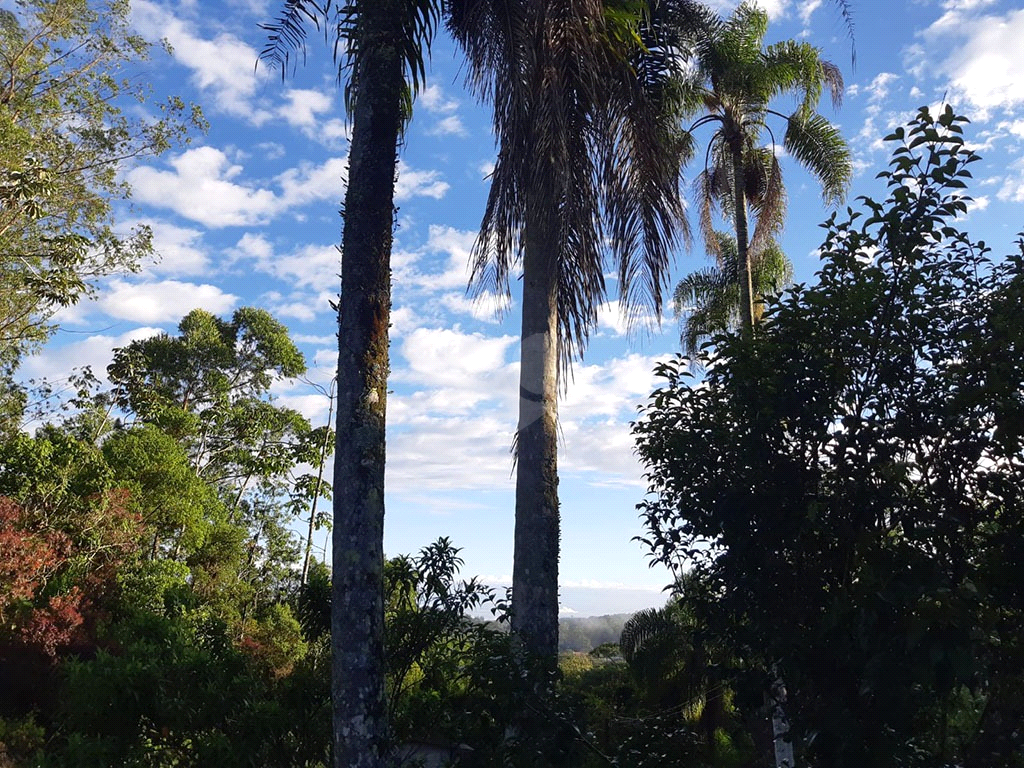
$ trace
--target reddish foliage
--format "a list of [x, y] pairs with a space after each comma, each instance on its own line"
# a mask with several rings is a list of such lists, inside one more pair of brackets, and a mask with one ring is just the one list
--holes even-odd
[[63, 555], [67, 546], [67, 537], [55, 531], [32, 531], [26, 527], [26, 515], [20, 506], [9, 498], [0, 497], [0, 621], [3, 620], [5, 610], [13, 603], [31, 600], [49, 577], [63, 561]]
[[[54, 530], [42, 522], [47, 516], [32, 514], [11, 499], [0, 497], [0, 628], [6, 625], [22, 645], [41, 651], [51, 658], [74, 641], [85, 639], [86, 632], [102, 613], [102, 606], [115, 589], [117, 572], [125, 558], [137, 549], [140, 538], [140, 521], [137, 515], [127, 511], [128, 492], [118, 489], [90, 499], [87, 507], [66, 518], [66, 530]], [[49, 581], [71, 562], [80, 575], [69, 590], [54, 595], [44, 595]]]
[[21, 639], [27, 645], [38, 648], [51, 658], [55, 658], [59, 650], [71, 644], [84, 622], [83, 612], [84, 598], [77, 587], [73, 587], [69, 592], [49, 598], [47, 605], [32, 612], [20, 630]]

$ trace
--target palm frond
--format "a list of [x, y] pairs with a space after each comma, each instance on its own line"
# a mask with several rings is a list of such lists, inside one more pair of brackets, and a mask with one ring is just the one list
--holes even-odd
[[751, 257], [756, 261], [764, 248], [768, 246], [781, 231], [785, 218], [787, 207], [787, 196], [784, 184], [781, 166], [773, 149], [763, 147], [749, 154], [745, 179], [747, 183], [747, 198], [756, 216], [756, 222], [750, 242]]
[[[344, 92], [347, 111], [351, 113], [361, 85], [356, 66], [363, 49], [398, 45], [409, 89], [405, 109], [406, 122], [411, 116], [411, 104], [425, 80], [425, 69], [431, 43], [440, 20], [441, 6], [439, 0], [407, 0], [397, 4], [401, 11], [397, 14], [373, 1], [337, 3], [330, 0], [285, 0], [284, 9], [274, 21], [259, 26], [269, 34], [267, 42], [258, 59], [279, 70], [284, 78], [295, 53], [300, 53], [305, 61], [307, 28], [311, 24], [319, 31], [322, 27], [326, 43], [332, 45], [333, 58], [338, 67], [338, 79], [345, 84]], [[376, 13], [371, 23], [365, 21]]]
[[807, 117], [800, 115], [790, 116], [784, 140], [784, 148], [794, 159], [813, 174], [822, 186], [823, 198], [827, 204], [842, 202], [851, 179], [853, 171], [849, 148], [839, 129], [821, 115], [813, 114]]
[[[685, 207], [678, 187], [682, 165], [693, 145], [678, 129], [678, 106], [683, 92], [668, 80], [671, 52], [662, 45], [650, 56], [645, 39], [654, 41], [652, 13], [624, 14], [637, 3], [632, 0], [613, 14], [601, 0], [569, 0], [560, 4], [533, 0], [454, 0], [446, 22], [468, 57], [467, 83], [493, 107], [493, 126], [500, 146], [472, 263], [470, 291], [509, 291], [509, 281], [521, 262], [523, 233], [528, 226], [542, 231], [551, 251], [549, 262], [557, 272], [560, 351], [563, 368], [583, 351], [607, 292], [604, 277], [609, 260], [618, 273], [621, 299], [630, 318], [641, 305], [660, 309], [668, 264], [679, 238], [685, 238]], [[679, 14], [687, 4], [677, 0]]]
[[286, 0], [284, 7], [279, 15], [274, 21], [258, 26], [268, 34], [267, 43], [261, 51], [258, 60], [266, 63], [272, 68], [280, 69], [283, 80], [294, 53], [301, 53], [304, 62], [307, 24], [313, 24], [319, 32], [322, 20], [326, 31], [326, 20], [331, 8], [331, 0], [325, 0], [323, 4], [310, 0]]
[[[734, 236], [721, 232], [714, 232], [718, 245], [715, 253], [716, 265], [692, 272], [678, 283], [673, 294], [673, 304], [676, 316], [680, 321], [680, 340], [683, 351], [692, 360], [696, 359], [701, 344], [719, 332], [739, 328], [742, 322], [740, 283], [742, 273], [738, 261], [737, 245]], [[752, 263], [752, 278], [756, 309], [759, 317], [763, 307], [763, 300], [782, 291], [792, 281], [792, 264], [775, 241], [770, 240], [761, 249]]]

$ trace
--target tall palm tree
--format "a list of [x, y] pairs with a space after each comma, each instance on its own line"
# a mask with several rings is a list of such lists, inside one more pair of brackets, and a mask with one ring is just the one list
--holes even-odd
[[[826, 204], [841, 201], [853, 173], [849, 147], [836, 127], [815, 111], [826, 88], [837, 106], [841, 101], [843, 81], [837, 66], [821, 58], [819, 49], [805, 42], [785, 41], [764, 47], [768, 18], [762, 10], [745, 2], [726, 20], [714, 25], [696, 47], [695, 66], [685, 87], [686, 98], [694, 112], [704, 112], [689, 129], [691, 133], [706, 125], [716, 126], [706, 152], [705, 168], [696, 181], [701, 232], [709, 252], [721, 257], [720, 241], [714, 231], [714, 215], [717, 210], [732, 219], [736, 242], [742, 327], [749, 333], [758, 319], [753, 282], [756, 264], [780, 230], [784, 219], [786, 199], [774, 134], [767, 122], [770, 115], [785, 121], [784, 150], [818, 179]], [[799, 104], [793, 113], [785, 115], [770, 107], [776, 98], [786, 94], [796, 94]], [[762, 132], [769, 132], [771, 147], [763, 146]], [[752, 235], [749, 224], [750, 211], [757, 217]]]
[[[716, 259], [713, 265], [689, 274], [678, 283], [673, 294], [673, 303], [676, 316], [682, 319], [681, 342], [684, 351], [692, 360], [696, 360], [701, 342], [721, 330], [736, 328], [742, 326], [741, 277], [736, 240], [732, 235], [716, 230], [715, 235], [717, 248], [710, 254]], [[759, 321], [763, 308], [762, 300], [766, 295], [779, 293], [792, 279], [792, 264], [774, 239], [766, 243], [753, 261], [751, 278], [754, 301], [755, 322]]]
[[267, 29], [270, 39], [260, 58], [286, 71], [290, 54], [304, 46], [306, 24], [323, 25], [328, 36], [333, 26], [336, 39], [335, 51], [344, 50], [340, 74], [347, 74], [346, 94], [347, 112], [352, 122], [348, 182], [343, 211], [336, 436], [334, 475], [332, 569], [332, 687], [334, 765], [338, 768], [379, 768], [387, 758], [384, 650], [383, 549], [386, 396], [389, 365], [390, 260], [393, 230], [395, 173], [400, 135], [411, 110], [411, 98], [423, 77], [425, 56], [440, 14], [440, 3], [433, 0], [356, 0], [333, 6], [331, 0], [286, 0], [283, 12]]
[[670, 256], [682, 227], [684, 209], [678, 182], [689, 144], [679, 127], [671, 74], [676, 42], [668, 37], [641, 44], [659, 20], [669, 14], [677, 32], [703, 19], [701, 7], [686, 0], [656, 3], [631, 0], [451, 0], [447, 23], [468, 56], [468, 82], [492, 107], [498, 153], [485, 212], [475, 248], [471, 284], [508, 293], [510, 278], [522, 268], [522, 323], [512, 606], [512, 629], [527, 651], [552, 664], [557, 657], [559, 516], [557, 457], [557, 401], [560, 377], [583, 350], [607, 292], [604, 276], [608, 261], [615, 265], [623, 304], [633, 310], [645, 302], [660, 309]]

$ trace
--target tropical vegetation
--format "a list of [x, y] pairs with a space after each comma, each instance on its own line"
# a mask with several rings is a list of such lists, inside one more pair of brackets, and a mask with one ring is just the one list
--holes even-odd
[[[761, 315], [759, 296], [783, 283], [791, 270], [775, 243], [785, 219], [786, 195], [779, 155], [783, 151], [816, 176], [827, 204], [840, 203], [853, 172], [849, 149], [839, 131], [815, 110], [826, 89], [836, 105], [840, 104], [844, 82], [837, 66], [821, 58], [820, 51], [807, 42], [785, 41], [763, 47], [769, 16], [750, 2], [742, 4], [726, 20], [713, 22], [696, 42], [693, 73], [683, 81], [682, 98], [688, 112], [699, 115], [688, 129], [692, 133], [707, 125], [715, 128], [706, 148], [704, 168], [694, 180], [701, 236], [709, 254], [717, 258], [717, 269], [685, 279], [676, 290], [677, 308], [684, 309], [689, 301], [695, 302], [697, 318], [683, 337], [699, 337], [710, 318], [731, 322], [735, 316], [748, 333]], [[790, 94], [798, 96], [798, 109], [786, 116], [772, 107], [777, 98]], [[731, 222], [733, 240], [725, 239], [716, 231], [715, 212], [722, 212]], [[780, 145], [768, 121], [773, 117], [785, 122], [785, 132]]]
[[[16, 366], [50, 334], [55, 310], [88, 294], [96, 277], [136, 264], [148, 251], [147, 232], [115, 236], [124, 162], [184, 142], [202, 116], [173, 99], [159, 121], [136, 121], [117, 106], [132, 84], [109, 74], [150, 51], [130, 30], [128, 2], [28, 0], [0, 13], [0, 340], [0, 766], [381, 766], [402, 765], [755, 768], [775, 766], [786, 748], [807, 768], [1011, 768], [1024, 760], [1020, 561], [1024, 551], [1024, 369], [1024, 234], [1004, 259], [962, 229], [975, 153], [953, 108], [925, 109], [891, 133], [885, 195], [828, 218], [817, 280], [783, 290], [789, 263], [777, 246], [786, 202], [771, 122], [786, 122], [782, 147], [838, 201], [850, 177], [849, 153], [839, 133], [815, 111], [824, 92], [841, 93], [839, 72], [806, 42], [764, 44], [767, 16], [746, 4], [725, 20], [688, 1], [379, 0], [344, 3], [289, 0], [271, 24], [262, 60], [286, 72], [312, 24], [335, 34], [353, 133], [341, 239], [338, 376], [323, 405], [335, 425], [315, 425], [272, 394], [306, 372], [306, 361], [283, 323], [262, 307], [184, 313], [175, 330], [125, 342], [105, 371], [72, 370], [66, 389], [18, 381]], [[524, 281], [513, 586], [510, 596], [461, 573], [460, 549], [443, 536], [414, 554], [384, 557], [383, 533], [390, 268], [397, 156], [435, 31], [444, 23], [463, 50], [469, 82], [493, 111], [498, 158], [473, 259], [473, 289], [506, 292], [518, 269]], [[559, 654], [557, 410], [560, 383], [586, 346], [614, 269], [626, 311], [661, 308], [671, 254], [686, 240], [683, 184], [703, 126], [715, 126], [696, 174], [700, 234], [717, 264], [677, 287], [676, 305], [691, 309], [681, 356], [658, 367], [662, 381], [633, 427], [650, 492], [640, 507], [649, 555], [676, 572], [667, 605], [626, 618], [565, 625]], [[797, 93], [799, 108], [787, 117], [771, 106], [780, 93]], [[333, 550], [317, 558], [314, 534], [331, 525]]]

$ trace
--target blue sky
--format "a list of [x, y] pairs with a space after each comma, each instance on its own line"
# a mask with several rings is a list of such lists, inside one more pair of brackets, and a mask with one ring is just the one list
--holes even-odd
[[[189, 147], [126, 170], [134, 197], [118, 211], [120, 224], [148, 223], [162, 257], [136, 274], [105, 279], [95, 298], [59, 314], [62, 327], [42, 354], [25, 362], [23, 376], [62, 379], [71, 367], [88, 364], [101, 373], [117, 345], [175, 327], [182, 314], [198, 306], [223, 315], [245, 304], [266, 307], [287, 323], [310, 363], [311, 382], [326, 388], [335, 366], [335, 321], [329, 303], [338, 293], [339, 202], [343, 195], [348, 132], [328, 46], [312, 31], [307, 62], [282, 81], [278, 73], [254, 66], [265, 36], [258, 26], [278, 13], [277, 0], [133, 0], [133, 24], [149, 39], [166, 38], [174, 49], [171, 58], [158, 53], [137, 75], [152, 83], [155, 95], [176, 94], [201, 104], [212, 127]], [[506, 306], [495, 296], [475, 303], [466, 298], [466, 264], [487, 193], [486, 175], [495, 154], [488, 113], [463, 89], [461, 66], [450, 41], [442, 37], [435, 45], [432, 65], [401, 155], [395, 247], [386, 545], [389, 554], [412, 552], [444, 534], [464, 549], [465, 573], [507, 584], [512, 568], [513, 488], [510, 448], [516, 418], [518, 383], [518, 299]], [[857, 172], [850, 196], [882, 193], [874, 176], [888, 158], [880, 138], [922, 106], [947, 100], [974, 120], [967, 134], [985, 161], [977, 164], [967, 227], [1003, 254], [1022, 225], [1024, 180], [1024, 9], [992, 0], [852, 0], [857, 66], [852, 65], [851, 44], [835, 3], [819, 0], [771, 0], [761, 4], [771, 14], [770, 40], [804, 36], [841, 67], [848, 87], [842, 108], [821, 110], [842, 128], [853, 148]], [[631, 538], [642, 533], [634, 508], [644, 495], [643, 471], [633, 456], [628, 424], [654, 384], [653, 364], [678, 350], [678, 323], [670, 316], [629, 338], [614, 300], [607, 307], [561, 404], [562, 603], [567, 616], [620, 612], [663, 603], [667, 572], [648, 568], [644, 552]], [[790, 213], [782, 241], [801, 281], [813, 280], [825, 210], [810, 176], [786, 162]], [[274, 395], [318, 424], [326, 421], [328, 400], [311, 385], [278, 386]], [[678, 255], [673, 280], [706, 263], [696, 250]]]

